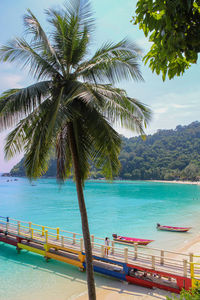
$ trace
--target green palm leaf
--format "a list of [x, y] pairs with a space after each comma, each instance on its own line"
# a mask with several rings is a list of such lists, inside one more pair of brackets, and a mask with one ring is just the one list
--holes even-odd
[[107, 43], [102, 46], [99, 50], [97, 50], [93, 57], [87, 62], [82, 63], [77, 70], [79, 76], [82, 76], [84, 80], [88, 80], [96, 82], [99, 82], [107, 80], [112, 83], [117, 82], [124, 79], [126, 80], [128, 79], [143, 80], [142, 76], [139, 69], [138, 59], [139, 59], [141, 51], [134, 43], [130, 43], [129, 41], [124, 39], [120, 42], [116, 44], [112, 43]]
[[0, 97], [0, 131], [14, 125], [22, 118], [30, 113], [40, 105], [46, 99], [49, 94], [49, 92], [51, 85], [51, 81], [43, 81], [32, 85], [25, 88], [17, 89], [11, 89], [3, 93]]
[[38, 20], [35, 16], [31, 11], [32, 10], [28, 9], [27, 13], [24, 17], [24, 22], [26, 29], [26, 33], [32, 36], [32, 44], [42, 51], [43, 55], [47, 54], [47, 60], [51, 61], [51, 62], [58, 71], [60, 69], [63, 73], [64, 75], [64, 69], [62, 65], [59, 61], [55, 51], [50, 42], [50, 41], [47, 36], [40, 24]]
[[24, 39], [20, 38], [16, 38], [16, 39], [11, 41], [7, 43], [7, 45], [1, 47], [0, 50], [0, 61], [9, 62], [18, 62], [22, 70], [23, 69], [29, 67], [29, 73], [38, 80], [42, 78], [43, 79], [49, 78], [53, 76], [61, 76], [61, 75], [54, 67], [54, 63], [48, 61], [45, 56], [43, 57], [41, 53], [37, 52], [37, 47], [34, 45], [29, 45], [29, 43]]

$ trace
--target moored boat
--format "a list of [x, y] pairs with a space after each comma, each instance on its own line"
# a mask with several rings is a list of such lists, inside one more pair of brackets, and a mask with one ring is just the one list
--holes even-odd
[[160, 230], [166, 231], [177, 232], [186, 232], [190, 230], [192, 228], [190, 227], [180, 227], [168, 226], [157, 224], [157, 229]]
[[136, 238], [121, 236], [119, 236], [116, 234], [111, 235], [113, 236], [113, 240], [120, 243], [135, 244], [137, 243], [139, 245], [147, 245], [155, 240], [144, 239]]

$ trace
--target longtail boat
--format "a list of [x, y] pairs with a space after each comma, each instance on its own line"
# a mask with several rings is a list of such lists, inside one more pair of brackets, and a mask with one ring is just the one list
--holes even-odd
[[166, 226], [158, 224], [157, 225], [157, 229], [160, 230], [166, 231], [177, 232], [186, 232], [190, 230], [192, 228], [190, 227], [180, 227]]
[[147, 245], [155, 240], [144, 239], [136, 238], [121, 236], [119, 236], [116, 234], [111, 235], [113, 236], [113, 240], [120, 243], [135, 244], [137, 243], [139, 245]]

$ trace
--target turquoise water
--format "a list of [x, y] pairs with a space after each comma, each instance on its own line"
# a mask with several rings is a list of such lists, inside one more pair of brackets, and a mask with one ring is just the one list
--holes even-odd
[[[200, 186], [145, 182], [140, 181], [106, 183], [102, 181], [88, 181], [85, 186], [85, 195], [89, 221], [91, 234], [101, 237], [107, 236], [111, 237], [112, 233], [142, 238], [154, 239], [152, 247], [174, 249], [182, 245], [199, 233], [200, 223], [199, 217], [200, 207]], [[24, 251], [18, 256], [14, 247], [0, 244], [0, 300], [23, 299], [35, 299], [39, 300], [46, 299], [72, 299], [85, 290], [85, 274], [80, 272], [75, 268], [52, 260], [47, 264], [42, 257]], [[73, 182], [68, 182], [60, 189], [54, 179], [41, 179], [32, 185], [25, 179], [21, 178], [7, 182], [7, 178], [0, 178], [0, 215], [14, 218], [54, 227], [59, 227], [66, 230], [81, 233], [80, 215], [77, 202], [75, 186]], [[156, 230], [155, 226], [157, 222], [167, 225], [192, 226], [192, 231], [186, 234], [162, 232]], [[43, 292], [48, 290], [48, 296], [41, 296]]]

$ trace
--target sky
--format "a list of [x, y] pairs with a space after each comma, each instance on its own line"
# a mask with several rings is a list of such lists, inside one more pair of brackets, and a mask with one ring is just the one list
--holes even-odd
[[[118, 86], [125, 89], [129, 96], [133, 97], [141, 101], [150, 107], [153, 112], [153, 119], [146, 131], [147, 134], [153, 134], [159, 129], [173, 129], [178, 125], [186, 125], [194, 121], [199, 120], [200, 108], [200, 86], [199, 82], [200, 74], [200, 69], [199, 64], [194, 65], [181, 76], [174, 79], [163, 82], [161, 76], [152, 73], [148, 66], [144, 66], [141, 60], [141, 71], [145, 82], [133, 82], [135, 81], [120, 82]], [[102, 44], [108, 41], [118, 42], [126, 36], [142, 48], [144, 54], [149, 50], [150, 44], [142, 32], [137, 26], [133, 26], [130, 21], [135, 11], [136, 0], [91, 0], [93, 10], [96, 21], [96, 27], [95, 38], [92, 49], [93, 51]], [[1, 30], [0, 37], [0, 45], [4, 45], [7, 41], [16, 37], [21, 37], [24, 31], [23, 22], [23, 16], [28, 8], [36, 15], [42, 25], [48, 30], [48, 26], [45, 20], [44, 10], [48, 8], [61, 6], [65, 1], [61, 0], [0, 0], [0, 26]], [[11, 88], [18, 88], [26, 86], [34, 82], [33, 78], [29, 77], [27, 73], [14, 64], [0, 63], [0, 93]], [[13, 159], [9, 161], [5, 161], [3, 150], [6, 135], [8, 131], [4, 132], [0, 132], [0, 172], [7, 172], [19, 161], [23, 154], [17, 156]], [[136, 135], [126, 130], [116, 129], [122, 134], [128, 137]]]

